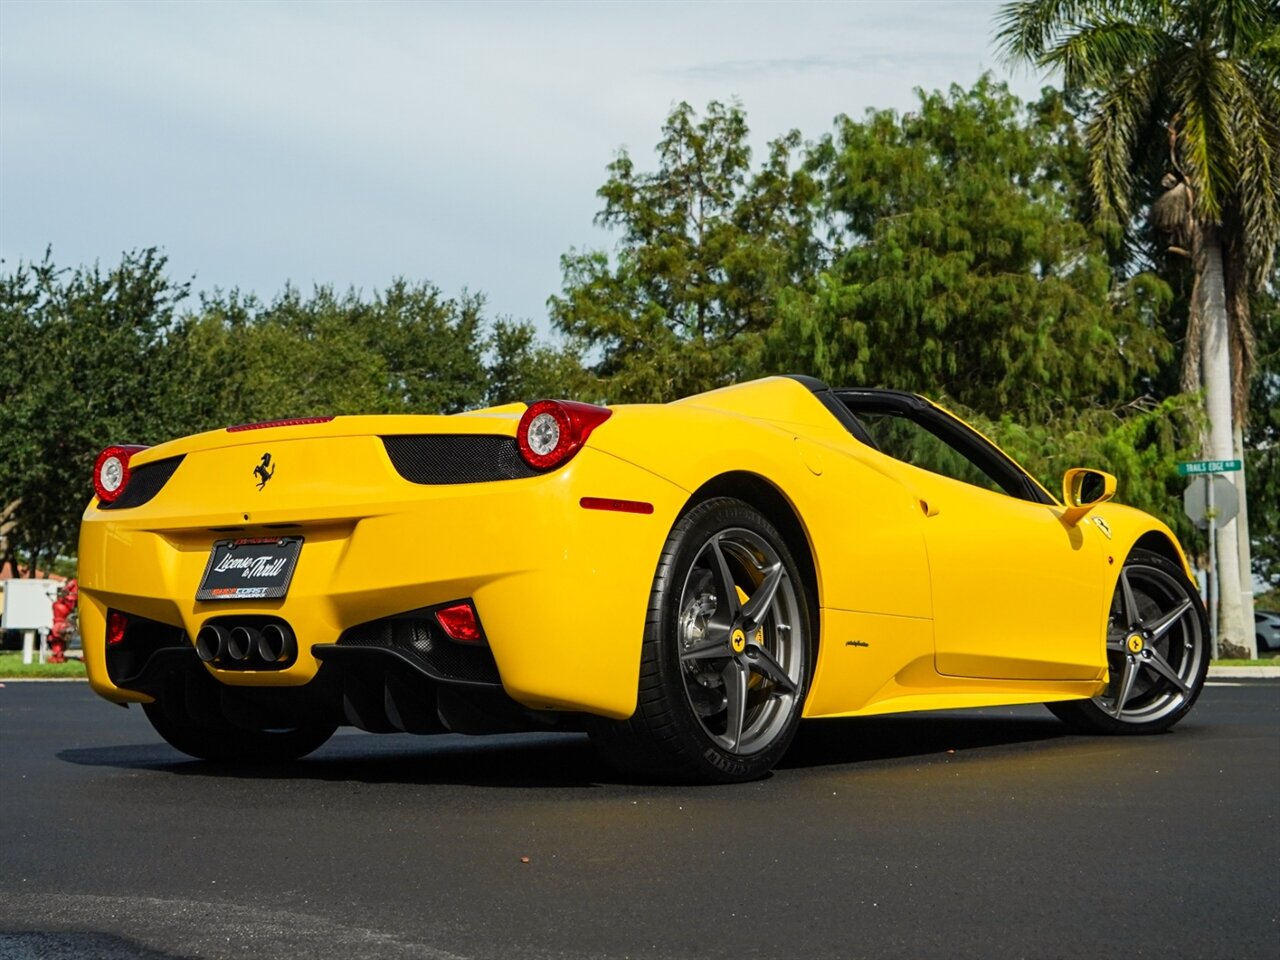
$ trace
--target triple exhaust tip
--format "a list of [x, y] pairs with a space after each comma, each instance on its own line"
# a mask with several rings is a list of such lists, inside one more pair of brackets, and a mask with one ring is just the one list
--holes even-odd
[[231, 661], [242, 664], [255, 660], [269, 665], [292, 660], [296, 653], [296, 641], [293, 631], [287, 624], [271, 622], [259, 627], [246, 624], [231, 626], [207, 624], [197, 632], [195, 647], [200, 660], [207, 663]]

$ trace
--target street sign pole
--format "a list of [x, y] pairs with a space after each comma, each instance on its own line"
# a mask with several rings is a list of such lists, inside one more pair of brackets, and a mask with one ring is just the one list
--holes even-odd
[[[1240, 508], [1237, 520], [1237, 539], [1240, 574], [1240, 597], [1244, 622], [1246, 626], [1245, 647], [1251, 649], [1251, 657], [1255, 659], [1259, 656], [1254, 631], [1255, 615], [1251, 549], [1245, 464], [1242, 462], [1241, 468], [1235, 480], [1236, 488], [1239, 495]], [[1243, 453], [1242, 427], [1237, 423], [1234, 429], [1234, 449]]]
[[[1213, 659], [1219, 656], [1219, 611], [1221, 592], [1217, 569], [1217, 536], [1219, 529], [1236, 517], [1241, 505], [1237, 487], [1224, 477], [1221, 517], [1215, 499], [1215, 481], [1225, 474], [1243, 471], [1243, 459], [1226, 459], [1181, 462], [1176, 465], [1180, 476], [1193, 478], [1184, 495], [1184, 511], [1199, 526], [1203, 520], [1207, 529], [1209, 552], [1209, 565], [1207, 589], [1207, 602]], [[1242, 579], [1251, 576], [1246, 562], [1242, 567]], [[1200, 488], [1197, 483], [1202, 477], [1204, 486], [1204, 498], [1200, 498]], [[1228, 584], [1228, 589], [1235, 590], [1238, 585]], [[1248, 555], [1241, 550], [1242, 559]]]
[[1208, 476], [1207, 489], [1206, 515], [1208, 522], [1209, 560], [1209, 576], [1208, 580], [1211, 659], [1215, 660], [1219, 658], [1218, 641], [1218, 613], [1219, 587], [1217, 571], [1217, 531], [1213, 475]]

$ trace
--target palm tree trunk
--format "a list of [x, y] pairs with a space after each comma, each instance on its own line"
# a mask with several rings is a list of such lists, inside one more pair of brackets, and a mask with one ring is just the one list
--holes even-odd
[[[1202, 324], [1202, 351], [1201, 366], [1209, 427], [1205, 454], [1208, 459], [1230, 460], [1234, 455], [1232, 403], [1231, 360], [1222, 250], [1216, 228], [1205, 225], [1203, 232], [1200, 291]], [[1253, 630], [1246, 631], [1243, 619], [1237, 521], [1233, 519], [1217, 530], [1217, 566], [1219, 595], [1218, 650], [1221, 657], [1249, 657]], [[1227, 474], [1228, 478], [1235, 482], [1235, 474]]]

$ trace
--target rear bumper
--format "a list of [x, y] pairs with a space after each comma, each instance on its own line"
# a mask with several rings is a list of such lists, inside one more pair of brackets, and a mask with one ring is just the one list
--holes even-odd
[[[563, 470], [525, 479], [426, 487], [408, 482], [390, 470], [375, 490], [364, 484], [356, 502], [338, 502], [329, 486], [317, 497], [302, 489], [296, 503], [277, 503], [270, 510], [210, 509], [187, 493], [188, 508], [167, 490], [153, 502], [133, 510], [86, 510], [80, 538], [81, 627], [90, 682], [100, 695], [117, 702], [146, 701], [147, 693], [113, 683], [105, 665], [106, 611], [113, 609], [181, 628], [189, 643], [207, 619], [240, 615], [277, 617], [289, 623], [299, 640], [296, 660], [284, 670], [225, 670], [203, 665], [221, 684], [244, 687], [300, 687], [313, 681], [322, 664], [314, 648], [334, 644], [350, 628], [386, 617], [463, 598], [473, 599], [507, 695], [533, 709], [583, 711], [624, 718], [634, 711], [643, 627], [654, 569], [663, 543], [688, 494], [680, 487], [613, 456], [586, 448]], [[198, 601], [194, 599], [213, 541], [227, 537], [285, 535], [304, 536], [302, 552], [287, 597], [276, 601]], [[583, 496], [642, 500], [655, 505], [650, 515], [583, 509]]]

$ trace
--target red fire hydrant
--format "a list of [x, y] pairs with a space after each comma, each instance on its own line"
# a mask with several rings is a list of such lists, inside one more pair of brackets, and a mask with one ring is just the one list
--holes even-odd
[[52, 605], [53, 623], [49, 640], [50, 651], [49, 662], [62, 663], [66, 661], [65, 652], [70, 638], [71, 630], [70, 617], [75, 610], [78, 598], [78, 583], [76, 579], [70, 579], [59, 589], [58, 596]]

